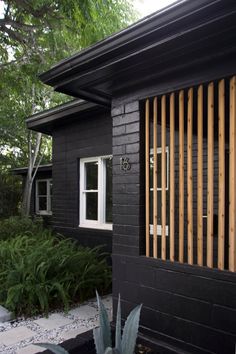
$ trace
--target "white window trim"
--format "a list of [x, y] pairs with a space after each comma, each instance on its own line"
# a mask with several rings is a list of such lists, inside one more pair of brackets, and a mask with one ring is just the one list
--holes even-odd
[[[167, 174], [167, 180], [166, 191], [170, 190], [169, 189], [169, 146], [166, 146], [165, 152], [167, 153], [167, 157], [166, 166], [167, 172], [166, 170]], [[162, 149], [163, 148], [159, 147], [157, 149], [157, 154], [161, 154], [162, 153]], [[153, 154], [153, 149], [154, 148], [150, 149], [150, 156], [154, 155]], [[161, 191], [162, 189], [163, 188], [157, 187], [157, 191]], [[150, 188], [150, 191], [153, 191], [153, 188]]]
[[[105, 200], [106, 192], [105, 194], [106, 179], [105, 160], [112, 157], [112, 155], [106, 155], [104, 156], [100, 156], [88, 158], [81, 158], [80, 161], [80, 220], [79, 227], [86, 228], [101, 229], [108, 230], [112, 230], [113, 226], [112, 223], [105, 223], [106, 209]], [[86, 191], [85, 188], [86, 179], [85, 170], [85, 164], [91, 162], [98, 162], [98, 190], [92, 190]], [[98, 192], [98, 220], [90, 220], [86, 219], [86, 193], [90, 192]]]
[[[167, 180], [166, 191], [170, 190], [169, 189], [169, 148], [170, 147], [166, 146], [165, 151], [167, 153], [166, 170], [167, 176]], [[157, 235], [160, 236], [161, 236], [162, 232], [162, 225], [157, 224]], [[167, 237], [169, 234], [169, 227], [167, 224], [165, 227], [165, 233]], [[162, 149], [163, 148], [159, 147], [157, 149], [157, 154], [161, 154], [162, 153]], [[153, 235], [153, 224], [150, 224], [150, 234]], [[150, 156], [153, 155], [153, 149], [154, 148], [150, 149]], [[161, 191], [163, 189], [161, 188], [157, 188], [157, 191]], [[150, 191], [153, 191], [153, 188], [150, 188]]]
[[[50, 184], [52, 180], [51, 178], [47, 179], [37, 179], [36, 182], [36, 214], [41, 215], [52, 215], [51, 201], [50, 188]], [[45, 196], [47, 200], [47, 210], [39, 210], [39, 198], [40, 196], [38, 194], [38, 184], [41, 182], [47, 182], [47, 195], [45, 195]]]

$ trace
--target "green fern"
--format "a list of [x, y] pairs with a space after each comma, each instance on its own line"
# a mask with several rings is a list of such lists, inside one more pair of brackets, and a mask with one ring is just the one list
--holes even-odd
[[49, 309], [63, 306], [66, 311], [71, 303], [77, 301], [83, 301], [94, 295], [94, 286], [103, 292], [109, 288], [111, 281], [111, 271], [107, 264], [105, 257], [101, 255], [101, 248], [92, 249], [80, 247], [73, 241], [69, 239], [65, 239], [60, 235], [54, 235], [47, 230], [36, 237], [28, 234], [21, 235], [5, 240], [0, 241], [0, 304], [17, 314], [33, 315], [39, 313], [48, 313]]

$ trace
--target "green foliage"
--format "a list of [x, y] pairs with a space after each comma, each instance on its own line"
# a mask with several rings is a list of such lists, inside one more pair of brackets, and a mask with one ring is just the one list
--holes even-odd
[[27, 232], [14, 238], [0, 241], [0, 303], [16, 314], [20, 314], [31, 315], [43, 312], [47, 314], [49, 310], [63, 306], [66, 311], [71, 303], [77, 301], [82, 301], [94, 295], [95, 286], [103, 292], [109, 288], [111, 281], [111, 273], [103, 253], [102, 255], [99, 248], [92, 249], [80, 247], [74, 242], [69, 239], [65, 239], [61, 236], [52, 235], [51, 230], [46, 230], [42, 232], [32, 235]]
[[[18, 214], [20, 202], [22, 194], [21, 180], [17, 177], [7, 173], [1, 172], [0, 173], [0, 221], [2, 218], [6, 218], [13, 214], [14, 215]], [[0, 227], [0, 239], [1, 237], [1, 225]]]
[[100, 298], [97, 293], [97, 298], [99, 311], [100, 327], [93, 330], [94, 338], [97, 354], [133, 354], [134, 352], [137, 337], [139, 324], [140, 313], [142, 305], [140, 305], [133, 309], [126, 320], [122, 336], [121, 338], [121, 317], [120, 300], [120, 296], [118, 301], [117, 316], [116, 325], [115, 348], [111, 348], [111, 330], [107, 312]]
[[5, 240], [16, 237], [16, 236], [21, 235], [35, 235], [40, 236], [41, 233], [43, 233], [43, 219], [39, 217], [34, 217], [36, 218], [32, 219], [28, 217], [15, 216], [6, 219], [0, 220], [0, 240]]
[[[131, 0], [57, 0], [52, 2], [51, 0], [11, 1], [3, 0], [4, 11], [0, 16], [0, 72], [1, 76], [0, 85], [0, 153], [4, 158], [5, 162], [0, 166], [0, 170], [7, 165], [11, 168], [27, 166], [28, 162], [28, 136], [25, 124], [25, 119], [35, 113], [55, 106], [68, 100], [67, 96], [53, 92], [52, 88], [47, 87], [39, 81], [38, 74], [48, 69], [58, 61], [65, 58], [107, 36], [125, 27], [133, 21], [135, 16]], [[44, 157], [42, 164], [51, 160], [51, 140], [44, 137], [41, 149]]]

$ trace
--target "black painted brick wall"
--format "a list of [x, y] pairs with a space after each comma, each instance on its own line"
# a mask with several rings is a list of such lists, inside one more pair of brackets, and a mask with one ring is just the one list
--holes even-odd
[[94, 115], [94, 112], [89, 118], [83, 119], [79, 119], [69, 124], [54, 129], [53, 134], [53, 169], [52, 173], [53, 179], [53, 226], [59, 232], [67, 236], [75, 238], [83, 245], [93, 247], [101, 244], [106, 246], [106, 251], [111, 251], [112, 239], [112, 231], [107, 231], [82, 228], [78, 228], [79, 222], [79, 158], [107, 155], [112, 153], [111, 138], [111, 131], [112, 127], [110, 115]]
[[[139, 111], [139, 105], [137, 101], [129, 104], [121, 105], [112, 109], [113, 131], [113, 159], [114, 163], [113, 176], [113, 213], [114, 217], [113, 230], [113, 297], [115, 307], [119, 292], [122, 299], [122, 316], [125, 318], [133, 307], [139, 303], [143, 303], [140, 330], [142, 334], [176, 347], [177, 353], [197, 353], [234, 354], [234, 348], [236, 341], [236, 274], [228, 272], [223, 272], [195, 266], [182, 265], [177, 263], [166, 262], [142, 256], [145, 236], [144, 223], [144, 185], [143, 130], [143, 120]], [[131, 164], [131, 170], [126, 172], [120, 170], [119, 162], [121, 157], [129, 157]]]
[[[142, 197], [140, 193], [140, 122], [139, 101], [112, 109], [112, 117], [113, 131], [112, 135], [113, 149], [113, 255], [120, 254], [139, 255], [140, 249], [140, 237], [144, 228], [140, 224], [140, 214], [143, 207]], [[131, 169], [127, 171], [120, 170], [120, 159], [123, 157], [128, 158], [131, 165]]]

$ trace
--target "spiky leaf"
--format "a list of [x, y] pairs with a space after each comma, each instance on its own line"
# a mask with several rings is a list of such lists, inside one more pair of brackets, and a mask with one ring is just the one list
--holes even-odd
[[96, 290], [96, 292], [97, 300], [99, 312], [99, 317], [101, 333], [103, 340], [104, 348], [107, 348], [112, 346], [111, 339], [111, 331], [110, 324], [108, 316], [107, 311], [98, 294]]
[[98, 328], [94, 328], [93, 331], [93, 335], [96, 349], [96, 353], [99, 354], [104, 354], [104, 347], [103, 338], [101, 333], [101, 329], [99, 326]]
[[121, 310], [120, 299], [120, 295], [119, 293], [117, 309], [116, 323], [116, 327], [115, 342], [116, 349], [120, 351], [121, 353]]
[[69, 352], [65, 350], [65, 349], [60, 346], [55, 344], [45, 343], [35, 343], [33, 344], [50, 350], [52, 353], [57, 354], [69, 354]]
[[137, 336], [139, 324], [140, 313], [142, 305], [140, 305], [133, 309], [132, 311], [129, 315], [126, 321], [123, 332], [121, 347], [122, 345], [122, 353], [127, 354], [133, 354], [134, 352]]

